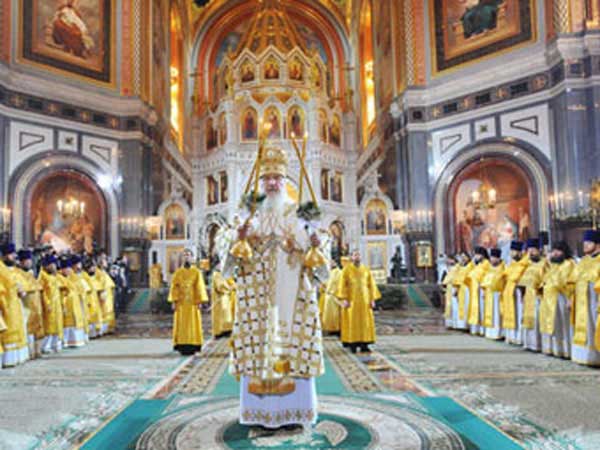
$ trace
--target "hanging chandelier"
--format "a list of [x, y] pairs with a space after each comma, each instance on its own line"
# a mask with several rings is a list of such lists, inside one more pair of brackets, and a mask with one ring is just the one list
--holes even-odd
[[83, 216], [85, 212], [85, 202], [77, 200], [73, 197], [69, 197], [68, 199], [59, 199], [56, 204], [57, 209], [63, 219], [75, 219], [79, 218]]
[[478, 188], [471, 192], [471, 203], [475, 209], [495, 209], [497, 198], [497, 192], [490, 182], [483, 164], [483, 158], [480, 159], [480, 177], [481, 183]]

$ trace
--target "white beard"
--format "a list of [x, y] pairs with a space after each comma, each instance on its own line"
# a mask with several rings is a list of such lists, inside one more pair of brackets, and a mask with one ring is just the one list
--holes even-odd
[[284, 188], [278, 193], [274, 194], [268, 194], [264, 201], [263, 205], [265, 212], [279, 214], [283, 215], [288, 202], [288, 198], [287, 193]]

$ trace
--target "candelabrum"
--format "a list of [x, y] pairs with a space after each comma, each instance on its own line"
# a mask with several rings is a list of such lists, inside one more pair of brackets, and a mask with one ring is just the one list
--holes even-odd
[[431, 232], [433, 228], [433, 211], [429, 210], [410, 210], [404, 211], [394, 211], [392, 214], [392, 218], [394, 233], [402, 233], [400, 234], [420, 232], [423, 233]]
[[591, 221], [594, 215], [594, 210], [590, 201], [590, 193], [580, 190], [575, 194], [569, 191], [565, 191], [557, 192], [549, 197], [549, 204], [552, 219], [558, 221]]
[[121, 237], [125, 239], [142, 239], [146, 238], [148, 229], [147, 228], [147, 221], [145, 217], [139, 216], [132, 217], [127, 217], [121, 218], [119, 222], [120, 230]]

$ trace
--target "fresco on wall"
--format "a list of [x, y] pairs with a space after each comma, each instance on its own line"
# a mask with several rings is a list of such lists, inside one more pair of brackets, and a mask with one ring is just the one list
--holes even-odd
[[[532, 228], [530, 214], [530, 200], [529, 183], [522, 172], [514, 167], [506, 165], [489, 165], [488, 168], [474, 167], [461, 174], [455, 183], [454, 205], [455, 229], [455, 247], [457, 251], [465, 251], [471, 254], [475, 246], [483, 246], [487, 248], [498, 247], [507, 251], [512, 239], [526, 240], [530, 235]], [[492, 208], [488, 200], [490, 188], [496, 191], [496, 201]]]
[[[379, 67], [382, 67], [392, 61], [392, 25], [391, 2], [388, 0], [383, 1], [377, 1], [373, 2], [373, 8], [375, 19], [375, 50]], [[377, 93], [379, 100], [379, 106], [383, 107], [391, 103], [393, 96], [394, 75], [392, 70], [376, 70]]]
[[435, 22], [435, 56], [438, 72], [508, 48], [534, 39], [532, 19], [534, 17], [532, 0], [430, 0], [430, 6]]
[[[51, 244], [57, 251], [92, 252], [97, 247], [105, 247], [104, 223], [105, 207], [104, 200], [99, 192], [92, 186], [90, 182], [75, 175], [61, 173], [46, 178], [35, 187], [32, 194], [31, 213], [31, 241], [36, 245]], [[64, 204], [73, 200], [84, 204], [77, 214], [69, 214], [66, 208], [61, 211], [58, 206], [60, 200]]]
[[368, 235], [382, 235], [387, 234], [388, 211], [385, 203], [379, 199], [372, 199], [367, 203], [365, 217], [366, 231]]
[[166, 104], [167, 94], [167, 74], [166, 69], [169, 64], [167, 52], [167, 46], [166, 33], [168, 23], [162, 2], [152, 2], [152, 28], [153, 32], [152, 43], [152, 101], [156, 109], [159, 113], [163, 113]]
[[41, 64], [107, 83], [111, 81], [111, 60], [113, 19], [112, 8], [112, 0], [68, 0], [64, 1], [30, 0], [23, 0], [23, 17], [22, 40], [23, 58]]
[[242, 114], [241, 127], [242, 141], [252, 141], [257, 139], [258, 120], [257, 113], [253, 108], [249, 107]]
[[165, 216], [165, 223], [166, 239], [185, 239], [185, 214], [181, 205], [174, 203], [167, 207], [164, 214]]

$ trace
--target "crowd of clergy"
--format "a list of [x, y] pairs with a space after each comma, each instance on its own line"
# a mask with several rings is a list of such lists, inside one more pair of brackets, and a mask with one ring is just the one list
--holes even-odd
[[465, 331], [494, 340], [503, 340], [507, 343], [527, 350], [572, 360], [577, 363], [590, 366], [600, 366], [600, 336], [598, 295], [600, 291], [600, 230], [586, 230], [582, 237], [583, 257], [576, 258], [566, 241], [555, 242], [545, 252], [539, 239], [529, 239], [525, 243], [517, 241], [511, 243], [510, 262], [505, 265], [499, 249], [476, 248], [472, 257], [464, 253], [448, 258], [448, 270], [442, 282], [445, 292], [445, 321], [448, 328]]
[[[319, 289], [319, 307], [322, 331], [327, 334], [339, 336], [341, 343], [355, 354], [357, 351], [370, 352], [369, 345], [376, 342], [374, 314], [375, 303], [381, 296], [370, 269], [361, 263], [360, 251], [353, 251], [350, 257], [341, 257], [341, 266], [335, 260], [331, 260], [331, 268], [328, 280], [322, 280]], [[212, 327], [212, 336], [216, 339], [229, 336], [233, 328], [237, 295], [235, 277], [226, 278], [219, 270], [214, 270], [211, 275], [209, 299], [202, 271], [194, 264], [193, 252], [187, 249], [183, 255], [183, 264], [173, 275], [170, 285], [168, 299], [174, 311], [173, 326], [173, 348], [186, 356], [200, 351], [204, 341], [201, 314], [202, 304], [209, 303]], [[160, 264], [150, 270], [150, 286], [156, 290], [161, 286], [162, 278]]]
[[82, 347], [92, 339], [113, 332], [115, 327], [115, 283], [109, 274], [109, 260], [103, 253], [94, 257], [71, 254], [58, 254], [47, 247], [40, 256], [29, 249], [22, 249], [17, 252], [14, 244], [8, 243], [1, 247], [2, 257], [0, 261], [0, 357], [4, 368], [13, 367], [44, 355], [59, 352], [66, 347]]

